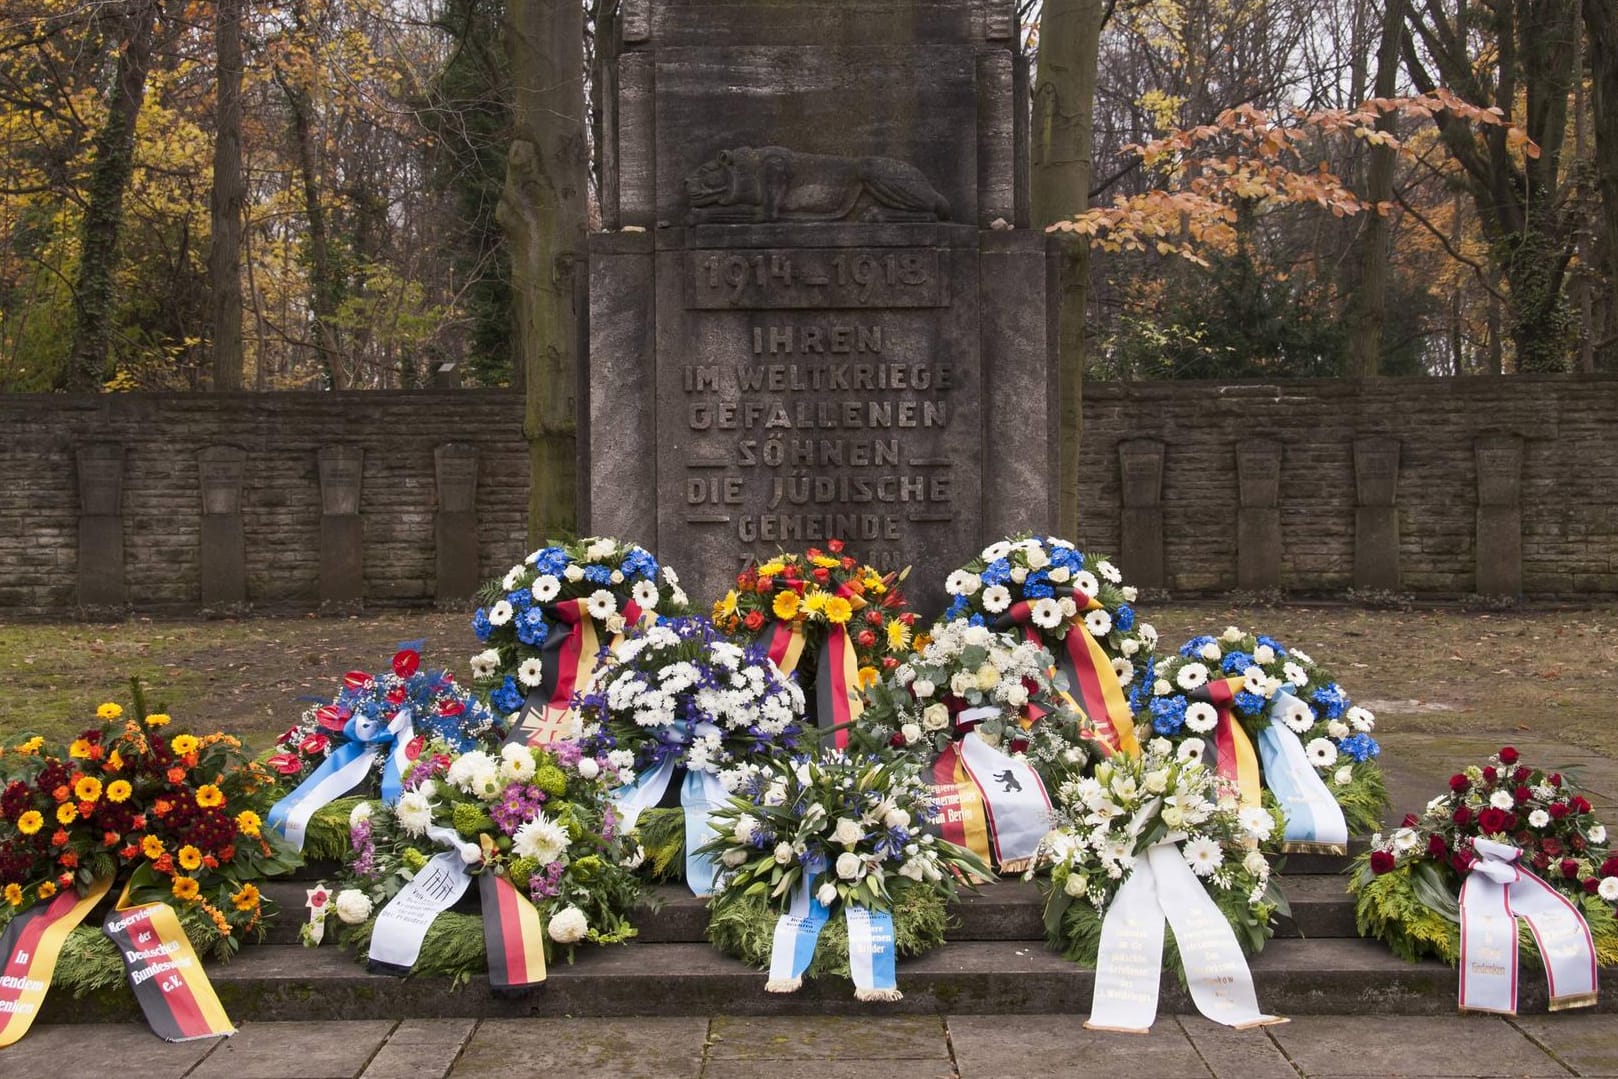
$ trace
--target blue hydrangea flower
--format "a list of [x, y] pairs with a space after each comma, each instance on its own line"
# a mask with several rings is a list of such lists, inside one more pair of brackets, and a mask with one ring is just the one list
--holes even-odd
[[471, 621], [471, 627], [480, 642], [486, 642], [493, 631], [493, 627], [489, 620], [486, 608], [479, 608], [474, 614]]
[[1010, 580], [1011, 568], [1007, 559], [1002, 558], [989, 563], [980, 575], [983, 584], [989, 586], [1006, 583]]
[[968, 606], [968, 601], [965, 596], [957, 595], [953, 600], [945, 614], [946, 620], [954, 620], [963, 616]]
[[625, 557], [620, 568], [627, 578], [640, 577], [652, 579], [658, 571], [658, 564], [651, 554], [644, 549], [637, 546], [631, 548], [629, 552]]
[[560, 547], [551, 546], [544, 548], [530, 556], [538, 572], [542, 574], [555, 575], [560, 575], [571, 560], [565, 551]]
[[1234, 702], [1238, 710], [1247, 715], [1254, 716], [1262, 715], [1265, 708], [1265, 699], [1258, 695], [1244, 690], [1235, 694]]
[[1273, 638], [1264, 635], [1260, 635], [1255, 638], [1258, 645], [1266, 645], [1270, 647], [1278, 657], [1283, 657], [1289, 654], [1285, 646]]
[[534, 602], [531, 591], [527, 589], [518, 589], [507, 594], [506, 599], [516, 613], [524, 612], [532, 606]]
[[1355, 733], [1338, 743], [1338, 749], [1358, 762], [1363, 762], [1380, 754], [1380, 746], [1368, 733]]
[[1328, 720], [1340, 719], [1349, 706], [1349, 698], [1336, 683], [1330, 683], [1317, 689], [1312, 693], [1311, 698], [1323, 711]]
[[1033, 599], [1047, 598], [1053, 596], [1054, 592], [1047, 573], [1043, 570], [1028, 574], [1023, 584], [1023, 594], [1026, 598]]
[[1132, 684], [1129, 695], [1129, 705], [1132, 713], [1138, 713], [1144, 706], [1144, 699], [1150, 694], [1152, 685], [1155, 680], [1156, 658], [1148, 658], [1143, 672], [1137, 672], [1137, 676]]
[[591, 564], [584, 567], [583, 573], [584, 579], [594, 584], [605, 585], [610, 583], [612, 571], [610, 567], [599, 564]]
[[549, 629], [541, 609], [537, 607], [531, 607], [520, 614], [514, 619], [516, 627], [516, 635], [521, 642], [535, 648], [542, 646], [548, 636]]
[[1225, 655], [1221, 663], [1221, 668], [1227, 675], [1244, 673], [1248, 667], [1256, 664], [1251, 654], [1239, 651], [1232, 651]]
[[1183, 726], [1188, 701], [1183, 695], [1155, 697], [1151, 702], [1150, 707], [1153, 728], [1156, 733], [1167, 736], [1177, 734]]
[[1129, 604], [1121, 604], [1113, 614], [1114, 627], [1123, 632], [1127, 632], [1133, 629], [1136, 623], [1136, 614]]
[[490, 694], [491, 703], [502, 712], [509, 713], [517, 711], [523, 704], [525, 696], [514, 677], [508, 675], [501, 686]]
[[1179, 648], [1179, 655], [1188, 658], [1199, 658], [1199, 653], [1204, 646], [1217, 643], [1213, 636], [1204, 635], [1192, 638]]
[[982, 613], [973, 613], [967, 620], [969, 625], [978, 626], [986, 626], [986, 621]]

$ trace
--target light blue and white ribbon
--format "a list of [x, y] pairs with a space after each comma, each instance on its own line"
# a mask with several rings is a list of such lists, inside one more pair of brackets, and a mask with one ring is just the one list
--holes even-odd
[[[826, 868], [823, 862], [815, 861], [804, 864], [804, 875], [791, 894], [788, 912], [779, 917], [775, 926], [766, 992], [789, 993], [801, 988], [804, 975], [812, 961], [821, 933], [831, 916], [828, 908], [819, 902], [812, 889], [812, 882]], [[849, 943], [850, 972], [856, 988], [856, 998], [863, 1001], [896, 1001], [903, 998], [896, 985], [896, 945], [892, 913], [872, 910], [855, 904], [845, 904], [844, 913]]]
[[1343, 854], [1348, 840], [1346, 821], [1341, 807], [1308, 759], [1298, 735], [1285, 724], [1283, 717], [1292, 706], [1307, 709], [1307, 705], [1283, 689], [1276, 694], [1268, 710], [1269, 725], [1258, 734], [1258, 746], [1265, 783], [1277, 798], [1286, 819], [1284, 841], [1288, 850]]
[[863, 1001], [896, 1001], [903, 998], [896, 984], [896, 952], [894, 923], [891, 912], [870, 910], [856, 905], [849, 905], [844, 909], [849, 941], [851, 975], [856, 987], [856, 998]]
[[[712, 857], [694, 853], [717, 834], [709, 822], [712, 812], [728, 802], [729, 794], [717, 776], [709, 772], [690, 769], [680, 789], [680, 801], [685, 817], [685, 854], [687, 883], [695, 895], [704, 896], [712, 892], [717, 866]], [[633, 829], [641, 813], [661, 803], [674, 778], [680, 758], [672, 753], [659, 765], [643, 772], [632, 782], [612, 792], [614, 807], [623, 832]], [[675, 724], [659, 736], [671, 744], [686, 745], [696, 738], [720, 731], [715, 725], [704, 722], [693, 725]]]
[[401, 707], [388, 722], [357, 714], [350, 718], [343, 728], [343, 742], [334, 748], [324, 762], [289, 794], [272, 806], [267, 818], [268, 827], [278, 830], [300, 851], [303, 847], [309, 821], [317, 810], [349, 792], [368, 776], [380, 752], [384, 753], [381, 786], [382, 801], [390, 805], [396, 802], [402, 792], [403, 776], [409, 765], [407, 755], [408, 745], [414, 737], [412, 713], [410, 707]]

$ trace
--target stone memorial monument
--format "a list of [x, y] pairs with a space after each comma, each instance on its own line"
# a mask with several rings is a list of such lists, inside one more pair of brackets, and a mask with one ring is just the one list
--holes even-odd
[[942, 579], [991, 540], [1020, 530], [1045, 531], [1055, 522], [1057, 401], [1045, 236], [1026, 227], [1025, 84], [1017, 75], [1014, 4], [1000, 0], [624, 0], [620, 48], [605, 80], [603, 222], [590, 244], [590, 349], [580, 428], [589, 479], [580, 522], [587, 532], [636, 539], [679, 568], [693, 597], [718, 597], [744, 562], [841, 537], [855, 554], [884, 570], [915, 567], [908, 593], [925, 612], [943, 607]]

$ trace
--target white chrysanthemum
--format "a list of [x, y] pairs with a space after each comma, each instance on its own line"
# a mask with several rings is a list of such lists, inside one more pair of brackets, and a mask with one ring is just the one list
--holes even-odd
[[981, 586], [981, 578], [976, 574], [963, 570], [956, 570], [950, 574], [946, 581], [945, 587], [948, 594], [962, 596], [975, 594]]
[[472, 783], [481, 774], [494, 772], [496, 768], [495, 761], [486, 753], [480, 750], [473, 750], [456, 757], [451, 763], [444, 777], [449, 784], [463, 791], [469, 791]]
[[1098, 609], [1087, 612], [1084, 617], [1085, 623], [1091, 635], [1097, 638], [1102, 638], [1112, 631], [1113, 623], [1111, 615], [1104, 609]]
[[1598, 886], [1597, 893], [1600, 898], [1608, 902], [1618, 902], [1618, 877], [1603, 877]]
[[404, 793], [394, 807], [394, 814], [402, 830], [408, 835], [415, 837], [422, 837], [432, 822], [432, 813], [434, 805], [424, 793], [418, 790]]
[[1200, 877], [1209, 877], [1223, 864], [1224, 858], [1223, 852], [1218, 843], [1211, 838], [1204, 836], [1188, 840], [1182, 849], [1182, 856], [1194, 874]]
[[1604, 825], [1600, 824], [1595, 824], [1587, 830], [1587, 837], [1590, 843], [1600, 845], [1605, 844], [1607, 839], [1607, 831]]
[[1133, 664], [1127, 659], [1120, 657], [1115, 657], [1112, 662], [1113, 669], [1121, 687], [1130, 685], [1133, 680], [1135, 672]]
[[350, 813], [349, 820], [349, 825], [351, 829], [370, 820], [373, 812], [371, 801], [361, 801], [354, 806]]
[[1305, 747], [1306, 756], [1313, 767], [1320, 769], [1334, 765], [1338, 757], [1338, 751], [1334, 743], [1329, 738], [1317, 737], [1309, 742]]
[[547, 932], [553, 941], [562, 945], [572, 944], [584, 939], [588, 933], [589, 927], [587, 918], [583, 911], [574, 906], [569, 906], [553, 915], [549, 922]]
[[1206, 749], [1206, 745], [1202, 739], [1189, 739], [1179, 743], [1176, 748], [1176, 758], [1182, 762], [1201, 763]]
[[533, 752], [526, 745], [510, 744], [501, 747], [499, 773], [506, 781], [525, 782], [534, 775], [537, 767]]
[[993, 614], [1003, 613], [1011, 604], [1011, 595], [1008, 589], [1003, 585], [993, 585], [983, 590], [982, 604], [987, 612]]
[[1537, 808], [1529, 813], [1528, 821], [1529, 825], [1534, 828], [1545, 828], [1550, 822], [1551, 818], [1546, 810]]
[[655, 610], [660, 600], [659, 592], [655, 584], [651, 581], [645, 579], [636, 582], [632, 590], [632, 596], [634, 603], [644, 611]]
[[1508, 811], [1514, 808], [1515, 801], [1511, 792], [1501, 789], [1491, 792], [1489, 800], [1492, 807], [1499, 810]]
[[1087, 570], [1080, 570], [1073, 574], [1073, 588], [1089, 597], [1096, 597], [1100, 589], [1100, 585], [1096, 575]]
[[1038, 600], [1034, 603], [1030, 611], [1030, 618], [1036, 626], [1046, 629], [1052, 629], [1061, 624], [1062, 618], [1062, 612], [1059, 604], [1055, 599], [1047, 597]]
[[1295, 733], [1301, 734], [1309, 730], [1315, 724], [1315, 717], [1308, 704], [1297, 698], [1291, 698], [1287, 702], [1281, 714], [1282, 722]]
[[1205, 702], [1195, 702], [1187, 706], [1185, 713], [1185, 726], [1194, 733], [1203, 734], [1212, 731], [1217, 724], [1218, 718], [1218, 710], [1212, 705]]
[[507, 600], [501, 599], [490, 606], [488, 613], [488, 621], [493, 626], [502, 626], [510, 622], [513, 616], [513, 608]]
[[543, 811], [538, 811], [534, 817], [521, 825], [513, 835], [512, 850], [516, 856], [533, 858], [543, 866], [557, 861], [568, 848], [568, 831], [562, 824], [546, 815]]
[[1255, 839], [1262, 842], [1268, 839], [1272, 833], [1274, 820], [1270, 812], [1259, 806], [1248, 806], [1240, 809], [1238, 814], [1241, 825], [1246, 832]]
[[600, 773], [600, 766], [596, 759], [589, 757], [582, 757], [574, 768], [578, 775], [584, 780], [594, 780]]
[[334, 908], [338, 917], [344, 924], [355, 925], [363, 923], [370, 917], [374, 905], [366, 892], [350, 888], [338, 892], [333, 901]]
[[1347, 710], [1345, 717], [1356, 732], [1367, 733], [1373, 730], [1375, 725], [1375, 718], [1373, 713], [1360, 706], [1353, 706]]
[[530, 657], [522, 662], [517, 669], [517, 679], [522, 685], [532, 688], [537, 687], [543, 682], [543, 665], [541, 659], [537, 657]]
[[477, 680], [491, 678], [499, 668], [500, 658], [498, 650], [494, 649], [489, 649], [471, 656], [469, 662], [472, 679]]
[[597, 589], [588, 597], [587, 608], [591, 616], [597, 619], [605, 619], [617, 612], [617, 600], [611, 592], [605, 589]]
[[1175, 680], [1180, 689], [1193, 690], [1198, 688], [1207, 683], [1209, 676], [1208, 668], [1203, 664], [1198, 662], [1184, 664], [1176, 673]]

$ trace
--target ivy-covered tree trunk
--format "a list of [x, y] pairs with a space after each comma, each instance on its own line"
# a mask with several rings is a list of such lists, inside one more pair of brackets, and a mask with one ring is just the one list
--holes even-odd
[[[1042, 9], [1031, 143], [1031, 210], [1035, 226], [1044, 227], [1074, 216], [1086, 210], [1093, 173], [1093, 116], [1100, 34], [1109, 9], [1104, 0], [1046, 0]], [[1086, 308], [1089, 290], [1089, 248], [1087, 239], [1062, 233], [1059, 251], [1059, 368], [1061, 435], [1059, 458], [1060, 511], [1057, 523], [1059, 533], [1077, 541], [1079, 525], [1079, 457], [1082, 428], [1082, 390], [1086, 345]]]
[[[1390, 146], [1374, 145], [1370, 150], [1366, 181], [1366, 199], [1374, 208], [1367, 213], [1358, 240], [1359, 248], [1358, 279], [1352, 296], [1349, 345], [1352, 374], [1363, 377], [1380, 375], [1383, 332], [1386, 319], [1386, 296], [1390, 271], [1388, 218], [1376, 210], [1392, 201], [1396, 150]], [[1396, 96], [1400, 41], [1404, 31], [1404, 0], [1387, 0], [1377, 56], [1374, 95], [1380, 99]], [[1379, 118], [1376, 129], [1391, 132], [1395, 126], [1393, 113]]]
[[1618, 0], [1583, 0], [1583, 17], [1589, 40], [1588, 54], [1591, 74], [1591, 112], [1594, 118], [1596, 183], [1601, 197], [1601, 214], [1596, 248], [1600, 279], [1605, 286], [1597, 304], [1600, 314], [1595, 321], [1599, 336], [1595, 343], [1595, 364], [1598, 370], [1618, 372]]
[[214, 389], [224, 391], [242, 389], [244, 367], [240, 262], [242, 245], [244, 188], [241, 166], [242, 87], [243, 69], [241, 42], [242, 0], [216, 0], [215, 21], [216, 67], [216, 134], [210, 207], [212, 231], [208, 265]]
[[86, 201], [78, 275], [75, 285], [75, 328], [69, 360], [58, 379], [59, 388], [75, 392], [99, 391], [107, 376], [106, 366], [115, 312], [115, 275], [118, 264], [124, 198], [133, 169], [136, 124], [144, 99], [160, 0], [130, 0], [117, 27], [119, 50], [104, 123], [97, 136]]
[[521, 371], [526, 401], [524, 431], [530, 450], [529, 535], [534, 544], [576, 527], [577, 417], [581, 275], [585, 272], [587, 155], [583, 82], [583, 9], [578, 0], [510, 0], [507, 11], [507, 44], [513, 88], [513, 136], [498, 217], [507, 234], [513, 289], [515, 360]]

